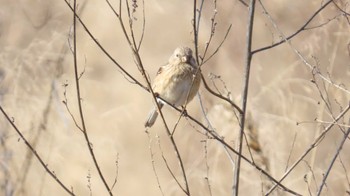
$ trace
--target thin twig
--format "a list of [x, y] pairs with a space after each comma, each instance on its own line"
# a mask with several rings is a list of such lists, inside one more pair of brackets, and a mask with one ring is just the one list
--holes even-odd
[[345, 166], [343, 161], [342, 160], [341, 155], [339, 155], [339, 160], [342, 167], [344, 171], [347, 183], [347, 186], [350, 187], [350, 180], [348, 176], [349, 173], [348, 172], [346, 167]]
[[113, 195], [103, 175], [98, 163], [95, 155], [88, 135], [87, 130], [85, 123], [84, 114], [82, 109], [81, 100], [79, 78], [78, 67], [77, 56], [77, 52], [76, 31], [76, 18], [77, 20], [76, 13], [76, 0], [74, 0], [73, 7], [73, 42], [73, 51], [75, 79], [76, 87], [77, 99], [79, 111], [80, 118], [82, 126], [83, 132], [91, 157], [93, 160], [95, 166], [99, 174], [99, 176], [103, 183], [106, 189], [111, 196]]
[[185, 183], [185, 185], [186, 191], [185, 189], [181, 189], [185, 192], [186, 195], [190, 196], [189, 184], [188, 183], [187, 177], [184, 166], [182, 159], [179, 152], [178, 148], [174, 139], [169, 130], [168, 128], [167, 131], [167, 132], [172, 144], [180, 166]]
[[148, 91], [150, 91], [158, 111], [160, 115], [164, 125], [167, 133], [171, 142], [178, 160], [184, 180], [185, 184], [186, 190], [184, 190], [185, 194], [190, 195], [189, 187], [187, 177], [182, 159], [176, 143], [165, 120], [164, 116], [159, 105], [157, 102], [158, 97], [156, 97], [156, 95], [151, 87], [151, 84], [146, 74], [141, 58], [139, 54], [138, 47], [136, 43], [133, 31], [134, 31], [133, 28], [130, 16], [130, 10], [127, 1], [126, 2], [127, 10], [129, 18], [129, 23], [131, 38], [129, 37], [122, 19], [121, 12], [121, 0], [120, 1], [119, 9], [119, 13], [116, 13], [116, 12], [111, 5], [108, 0], [106, 0], [106, 1], [118, 18], [121, 26], [123, 30], [125, 36], [128, 42], [134, 56], [136, 60], [136, 64], [138, 68], [146, 82], [147, 83]]
[[303, 31], [307, 29], [306, 28], [313, 19], [325, 8], [333, 1], [331, 0], [329, 0], [324, 4], [308, 19], [304, 25], [291, 35], [287, 37], [279, 42], [272, 44], [272, 45], [260, 48], [253, 51], [252, 52], [253, 54], [264, 51], [265, 50], [273, 48], [282, 44], [286, 42], [286, 41], [291, 39]]
[[205, 159], [206, 173], [205, 180], [207, 184], [209, 193], [210, 196], [212, 196], [211, 183], [210, 185], [209, 172], [210, 168], [208, 162], [208, 139], [206, 139], [203, 141], [204, 145], [204, 153]]
[[300, 124], [306, 124], [311, 123], [311, 124], [315, 123], [326, 124], [332, 124], [342, 127], [349, 128], [350, 126], [349, 124], [340, 123], [336, 123], [333, 121], [325, 121], [317, 119], [313, 120], [315, 121], [302, 121], [297, 123]]
[[[134, 49], [134, 45], [130, 39], [126, 29], [121, 15], [122, 15], [121, 10], [122, 12], [121, 6], [122, 8], [122, 0], [119, 0], [119, 13], [116, 12], [116, 11], [110, 3], [109, 0], [106, 0], [107, 3], [118, 19], [120, 24], [123, 31], [123, 33], [133, 53], [133, 54], [137, 60], [138, 66], [147, 84], [147, 87], [143, 86], [142, 84], [138, 82], [143, 88], [144, 89], [151, 93], [156, 106], [158, 111], [159, 112], [163, 122], [165, 125], [167, 130], [168, 128], [162, 112], [160, 109], [158, 104], [157, 103], [157, 98], [151, 87], [150, 81], [149, 80], [143, 67], [141, 59], [137, 51], [137, 50]], [[127, 71], [125, 74], [129, 75], [131, 76]], [[136, 78], [134, 81], [136, 82]], [[124, 68], [123, 71], [124, 73]]]
[[[316, 74], [321, 74], [320, 70], [319, 69], [319, 62], [317, 58], [313, 56], [312, 57], [315, 61], [315, 65], [311, 72], [312, 74], [313, 79], [311, 81], [315, 86], [319, 93], [323, 101], [320, 105], [320, 110], [316, 113], [318, 113], [317, 116], [321, 118], [323, 113], [325, 113], [326, 109], [327, 109], [333, 121], [334, 121], [335, 118], [333, 114], [331, 103], [328, 92], [331, 86], [330, 84], [327, 85], [324, 80], [321, 80], [321, 83], [323, 86], [324, 93], [323, 94], [320, 85], [318, 84]], [[335, 47], [336, 47], [330, 58], [330, 66], [326, 70], [330, 71], [334, 70], [335, 66], [335, 62], [337, 51], [341, 41], [339, 37], [338, 36], [334, 42]], [[313, 169], [314, 166], [316, 161], [316, 157], [318, 153], [318, 148], [316, 148], [316, 149], [312, 151], [310, 158], [310, 164]], [[315, 133], [314, 132], [314, 137], [318, 136], [321, 130], [319, 127]], [[345, 132], [344, 128], [338, 125], [339, 129], [345, 134]], [[309, 175], [309, 179], [306, 181], [311, 182], [311, 175]], [[330, 72], [328, 76], [330, 79]], [[317, 121], [317, 118], [314, 120]], [[314, 186], [317, 187], [317, 184]]]
[[202, 80], [205, 87], [210, 93], [219, 98], [227, 102], [233, 107], [240, 113], [242, 113], [243, 112], [240, 107], [235, 104], [234, 102], [227, 98], [217, 93], [210, 88], [205, 79], [202, 73], [201, 74]]
[[[348, 112], [350, 108], [350, 102], [347, 107], [335, 118], [334, 123], [333, 123], [326, 127], [323, 131], [315, 140], [310, 146], [297, 160], [285, 173], [282, 177], [278, 182], [281, 183], [289, 174], [305, 157], [311, 150], [317, 146], [320, 141], [324, 138], [327, 133], [334, 125], [334, 124]], [[267, 195], [269, 195], [277, 186], [278, 185], [274, 185], [266, 194]]]
[[[224, 37], [218, 46], [214, 51], [208, 58], [204, 60], [203, 60], [202, 64], [204, 64], [212, 58], [219, 50], [223, 44], [226, 40], [226, 37], [227, 39], [229, 33], [231, 30], [232, 25], [231, 23], [226, 31], [226, 33]], [[204, 59], [204, 57], [202, 58]]]
[[[215, 55], [219, 50], [225, 41], [231, 29], [232, 25], [232, 24], [229, 26], [223, 39], [215, 50], [209, 57], [205, 59], [209, 45], [211, 42], [212, 38], [214, 34], [212, 32], [209, 38], [209, 40], [205, 48], [204, 55], [200, 58], [198, 54], [198, 41], [199, 25], [200, 17], [201, 15], [198, 16], [198, 19], [196, 17], [196, 9], [197, 11], [196, 4], [196, 0], [194, 0], [194, 6], [193, 13], [194, 11], [193, 26], [194, 36], [195, 52], [196, 60], [198, 63], [200, 68], [203, 65]], [[242, 113], [242, 110], [234, 103], [230, 99], [226, 98], [212, 90], [207, 83], [202, 73], [201, 72], [201, 76], [205, 89], [209, 91], [208, 92], [217, 97], [231, 104], [235, 109], [239, 111], [239, 113]], [[215, 22], [214, 23], [215, 19], [216, 11], [215, 9], [212, 24], [212, 30], [213, 30]], [[216, 0], [214, 4], [216, 10]], [[196, 20], [198, 20], [198, 21], [196, 24]], [[202, 2], [201, 6], [204, 3]], [[201, 61], [198, 60], [201, 59]]]
[[[209, 119], [208, 118], [207, 113], [205, 111], [202, 99], [200, 94], [198, 92], [198, 97], [200, 104], [200, 105], [204, 118], [208, 125], [208, 129], [214, 134], [215, 134], [219, 137], [220, 137], [218, 133], [214, 130], [214, 128], [211, 123]], [[227, 148], [225, 145], [222, 145], [227, 155], [229, 160], [233, 167], [234, 167], [235, 164], [234, 161], [233, 157], [232, 157]], [[208, 136], [208, 131], [206, 135]], [[219, 143], [221, 144], [220, 141]]]
[[[274, 178], [266, 171], [260, 167], [255, 163], [247, 158], [243, 155], [239, 153], [232, 147], [221, 137], [215, 132], [215, 130], [210, 129], [210, 128], [197, 120], [197, 119], [187, 113], [186, 112], [185, 117], [186, 117], [198, 125], [203, 129], [211, 136], [216, 140], [226, 147], [229, 150], [235, 154], [239, 156], [245, 161], [261, 173], [265, 175], [268, 178], [275, 183], [284, 190], [292, 194], [297, 195], [301, 195], [288, 188], [279, 182]], [[179, 112], [182, 112], [182, 110], [178, 108], [175, 107], [166, 101], [166, 100], [159, 98], [163, 102], [167, 104], [174, 109]]]
[[[133, 22], [133, 18], [132, 18], [129, 5], [128, 0], [125, 0], [127, 11], [130, 31], [130, 35], [132, 42], [131, 40], [132, 45], [131, 49], [133, 50], [137, 50], [134, 53], [139, 50], [137, 46], [135, 37], [134, 33]], [[138, 63], [136, 64], [139, 66], [141, 66]], [[122, 17], [120, 13], [120, 18]], [[119, 0], [121, 1], [123, 0]], [[134, 55], [136, 55], [135, 53]]]
[[246, 3], [242, 0], [237, 0], [246, 7], [248, 8], [249, 7], [247, 3]]
[[66, 83], [63, 84], [64, 90], [63, 94], [64, 98], [64, 100], [62, 102], [65, 106], [68, 113], [71, 117], [76, 127], [82, 132], [83, 132], [83, 130], [78, 123], [70, 109], [68, 105], [67, 93], [66, 89], [67, 91], [68, 82], [67, 84], [67, 80]]
[[[42, 132], [47, 130], [47, 126], [49, 117], [51, 112], [51, 108], [54, 97], [55, 86], [54, 85], [54, 80], [51, 84], [51, 88], [49, 92], [48, 99], [48, 100], [45, 105], [45, 108], [42, 114], [42, 119], [41, 119], [37, 130], [35, 134], [33, 133], [31, 141], [32, 148], [36, 148]], [[30, 169], [32, 165], [33, 161], [32, 161], [34, 156], [30, 149], [27, 149], [25, 157], [26, 158], [23, 162], [23, 164], [20, 172], [21, 176], [19, 176], [19, 185], [21, 194], [24, 194], [25, 188], [24, 184], [27, 179]], [[43, 186], [39, 187], [42, 192]], [[44, 173], [43, 178], [45, 178], [46, 175]], [[42, 181], [42, 185], [45, 180], [43, 179]]]
[[145, 7], [144, 0], [142, 0], [142, 12], [143, 16], [142, 29], [140, 38], [137, 48], [138, 52], [139, 51], [142, 43], [143, 41], [145, 30], [146, 26], [145, 13]]
[[345, 15], [348, 16], [350, 16], [350, 13], [347, 12], [343, 9], [333, 0], [332, 1], [333, 3], [337, 8], [338, 9]]
[[116, 166], [116, 172], [114, 181], [111, 187], [111, 190], [113, 190], [116, 185], [118, 181], [119, 167], [119, 153], [117, 153], [116, 158], [115, 164]]
[[[206, 165], [207, 170], [206, 179], [207, 182], [210, 195], [212, 195], [211, 187], [209, 179], [209, 170], [207, 148], [208, 143], [208, 139], [207, 139], [204, 141]], [[202, 99], [200, 93], [198, 93], [198, 97], [200, 104], [201, 109], [204, 117], [208, 125], [208, 128], [214, 131], [214, 129], [209, 119], [208, 118], [207, 114], [205, 111]], [[232, 166], [232, 171], [234, 171], [235, 164], [234, 160], [232, 156], [229, 152], [226, 146], [219, 142], [224, 149], [227, 156], [230, 161], [230, 162]], [[208, 132], [206, 132], [206, 136], [209, 138]], [[216, 133], [214, 133], [217, 135], [220, 135]]]
[[[282, 32], [279, 28], [276, 23], [271, 16], [267, 11], [262, 2], [259, 0], [259, 2], [264, 11], [264, 12], [274, 27], [279, 33], [283, 39], [291, 48], [294, 52], [302, 61], [310, 70], [314, 70], [315, 66], [311, 65], [301, 54], [298, 50], [294, 48], [290, 42], [290, 41]], [[331, 78], [325, 76], [319, 72], [316, 72], [316, 76], [317, 75], [321, 78], [328, 83], [332, 85], [336, 88], [348, 94], [350, 94], [350, 91], [342, 86], [341, 84], [337, 84], [333, 82]], [[333, 0], [331, 0], [326, 3], [327, 5]]]
[[199, 29], [197, 29], [197, 25], [196, 21], [201, 19], [197, 19], [197, 0], [194, 0], [193, 3], [193, 17], [192, 21], [194, 37], [194, 46], [196, 62], [198, 63], [200, 62], [199, 60], [198, 43], [198, 33]]
[[292, 154], [292, 153], [294, 149], [295, 145], [296, 141], [295, 143], [297, 137], [297, 133], [295, 133], [292, 144], [289, 154], [287, 160], [285, 171], [288, 169], [289, 164]]
[[304, 30], [309, 30], [319, 28], [324, 26], [333, 21], [337, 19], [341, 16], [343, 15], [341, 14], [339, 14], [331, 18], [320, 24], [314, 26], [306, 27], [305, 26]]
[[[215, 20], [217, 13], [216, 0], [214, 0], [214, 13], [212, 17], [211, 18], [211, 28], [209, 38], [210, 39], [206, 42], [204, 52], [202, 56], [199, 56], [199, 59], [201, 59], [201, 62], [198, 62], [198, 64], [204, 64], [203, 61], [205, 57], [208, 50], [210, 44], [214, 35], [216, 23]], [[196, 32], [198, 33], [199, 31], [200, 21], [203, 7], [204, 1], [205, 0], [202, 0], [199, 11], [198, 15], [197, 24], [197, 28]]]
[[[186, 113], [186, 117], [197, 124], [201, 127], [215, 139], [221, 143], [225, 146], [231, 151], [237, 155], [242, 157], [242, 159], [266, 176], [272, 181], [286, 191], [296, 195], [300, 195], [299, 194], [291, 190], [280, 183], [264, 170], [244, 156], [236, 151], [226, 142], [220, 137], [214, 134], [213, 132], [214, 131], [209, 129], [195, 118], [191, 116]], [[149, 82], [147, 82], [147, 87], [143, 85], [137, 80], [133, 77], [114, 59], [111, 56], [97, 40], [88, 29], [78, 15], [76, 15], [77, 18], [82, 25], [85, 30], [92, 39], [113, 63], [117, 65], [117, 67], [133, 81], [145, 90], [149, 92], [150, 92], [150, 90], [153, 97], [155, 101], [157, 99], [156, 98], [150, 87], [150, 86]], [[221, 98], [229, 103], [239, 111], [242, 112], [242, 110], [238, 107], [230, 100], [224, 97]], [[162, 114], [160, 110], [159, 109], [158, 104], [156, 104], [158, 108], [157, 108], [160, 113], [160, 115], [162, 118], [164, 124], [167, 124], [166, 123]], [[183, 111], [171, 105], [172, 104], [167, 104], [169, 105], [173, 108], [179, 112]], [[65, 0], [66, 4], [68, 5], [71, 10], [73, 10], [69, 3]], [[160, 99], [162, 98], [158, 98], [165, 102], [167, 101]], [[146, 82], [148, 79], [146, 76]], [[118, 18], [118, 13], [117, 16]]]
[[[149, 132], [146, 132], [147, 135], [149, 140], [149, 148], [151, 159], [153, 172], [155, 175], [158, 186], [159, 189], [162, 195], [164, 196], [164, 193], [161, 186], [158, 174], [155, 166], [154, 153], [152, 149], [152, 140]], [[180, 187], [182, 186], [180, 185], [179, 185]]]
[[13, 119], [9, 117], [7, 113], [4, 110], [0, 104], [0, 109], [3, 114], [7, 120], [15, 130], [24, 142], [25, 144], [35, 156], [40, 163], [46, 171], [69, 195], [75, 195], [72, 191], [67, 188], [59, 179], [54, 172], [49, 169], [47, 164], [45, 163], [44, 162], [37, 152], [27, 140], [23, 135], [21, 132], [14, 123]]
[[[194, 18], [194, 22], [197, 22], [196, 26], [196, 30], [197, 34], [198, 35], [200, 24], [201, 16], [204, 4], [204, 1], [206, 0], [201, 0], [200, 7], [198, 11], [198, 19]], [[197, 7], [196, 10], [197, 12]]]
[[[259, 1], [259, 2], [263, 9], [266, 15], [273, 25], [274, 27], [279, 33], [284, 40], [291, 48], [294, 52], [303, 62], [311, 71], [315, 71], [315, 66], [311, 65], [301, 54], [298, 50], [294, 48], [290, 42], [278, 27], [276, 23], [268, 13], [266, 9], [260, 0]], [[283, 176], [279, 182], [283, 182], [281, 181], [286, 178], [289, 174], [299, 163], [313, 148], [317, 146], [316, 143], [318, 143], [328, 131], [329, 130], [325, 130], [316, 140], [311, 146], [295, 163]], [[321, 79], [330, 84], [334, 87], [350, 95], [350, 91], [341, 85], [334, 83], [330, 77], [327, 77], [322, 74], [316, 69], [315, 75], [318, 75]], [[267, 193], [267, 195], [271, 193], [276, 187], [276, 185], [275, 184]], [[331, 127], [334, 125], [332, 124], [327, 127]], [[334, 120], [335, 123], [339, 120]], [[331, 1], [326, 2], [329, 4], [330, 2]]]
[[[146, 87], [142, 84], [129, 73], [110, 55], [107, 51], [98, 41], [93, 35], [90, 30], [89, 30], [85, 24], [81, 19], [79, 16], [80, 15], [75, 14], [75, 15], [84, 29], [85, 31], [96, 44], [107, 57], [121, 70], [123, 74], [124, 74], [128, 77], [136, 84], [143, 88], [144, 90], [149, 91], [147, 87]], [[67, 0], [64, 0], [69, 8], [70, 8], [73, 13], [73, 9], [72, 7]]]
[[349, 127], [343, 138], [337, 149], [335, 154], [326, 172], [323, 176], [322, 182], [317, 192], [317, 196], [319, 196], [321, 193], [323, 188], [326, 183], [326, 180], [336, 160], [339, 154], [342, 149], [345, 142], [350, 133], [350, 129]]
[[[308, 188], [310, 186], [309, 183], [311, 181], [311, 177], [314, 182], [316, 188], [317, 184], [317, 180], [314, 172], [312, 168], [313, 168], [307, 161], [303, 160], [304, 164], [305, 163], [309, 169], [311, 173], [310, 178], [307, 178], [307, 176], [305, 180], [306, 180], [308, 184]], [[305, 175], [307, 175], [306, 173]], [[311, 193], [310, 195], [312, 195]]]
[[[240, 121], [239, 141], [238, 146], [239, 144], [238, 153], [242, 155], [243, 140], [245, 124], [245, 119], [247, 104], [248, 95], [249, 83], [250, 71], [252, 56], [253, 54], [251, 49], [252, 47], [252, 42], [253, 28], [254, 20], [255, 4], [255, 0], [250, 0], [249, 10], [248, 23], [247, 27], [246, 48], [245, 67], [244, 78], [243, 86], [242, 99], [242, 112], [239, 116]], [[234, 179], [233, 184], [233, 195], [238, 196], [239, 190], [239, 179], [241, 167], [241, 158], [242, 157], [238, 156], [236, 164]]]
[[165, 156], [161, 147], [160, 140], [158, 136], [157, 139], [158, 146], [161, 152], [161, 154], [163, 161], [165, 164], [172, 177], [178, 185], [183, 192], [187, 194], [187, 190], [186, 192], [185, 188], [183, 188], [179, 181], [176, 177], [169, 164], [168, 163], [168, 162]]

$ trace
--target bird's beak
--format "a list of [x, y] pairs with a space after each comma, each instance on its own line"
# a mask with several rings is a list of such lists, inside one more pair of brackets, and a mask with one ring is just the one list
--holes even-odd
[[188, 62], [189, 58], [187, 56], [183, 56], [185, 57], [182, 57], [181, 61], [182, 59], [182, 62]]

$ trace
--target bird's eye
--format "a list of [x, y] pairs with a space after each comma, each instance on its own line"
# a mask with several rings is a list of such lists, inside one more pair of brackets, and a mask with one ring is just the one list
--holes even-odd
[[177, 54], [176, 53], [176, 57], [179, 57], [181, 55]]

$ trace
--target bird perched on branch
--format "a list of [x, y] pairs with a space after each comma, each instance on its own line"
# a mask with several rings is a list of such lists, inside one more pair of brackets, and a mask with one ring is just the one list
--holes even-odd
[[[198, 67], [196, 61], [193, 57], [192, 50], [188, 47], [177, 47], [166, 65], [160, 67], [154, 80], [152, 87], [154, 94], [163, 99], [167, 102], [175, 106], [183, 106], [190, 102], [194, 97], [198, 91], [200, 85], [201, 79], [200, 69]], [[150, 127], [155, 123], [158, 113], [156, 106], [151, 111], [147, 120], [144, 127]], [[164, 104], [160, 99], [156, 99], [158, 104], [161, 109]]]

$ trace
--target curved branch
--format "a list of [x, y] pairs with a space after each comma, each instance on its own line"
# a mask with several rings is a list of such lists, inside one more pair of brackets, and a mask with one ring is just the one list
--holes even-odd
[[227, 102], [232, 106], [240, 113], [242, 113], [243, 112], [240, 107], [235, 104], [234, 102], [227, 98], [217, 93], [210, 88], [205, 79], [202, 73], [201, 74], [202, 79], [205, 89], [207, 90], [212, 94], [217, 97]]
[[333, 1], [331, 0], [330, 0], [327, 2], [318, 9], [307, 21], [304, 25], [291, 35], [280, 41], [269, 46], [263, 47], [252, 51], [252, 55], [253, 54], [264, 51], [265, 50], [273, 48], [282, 44], [286, 42], [286, 41], [291, 39], [303, 31], [307, 29], [306, 28], [311, 21], [325, 8]]

